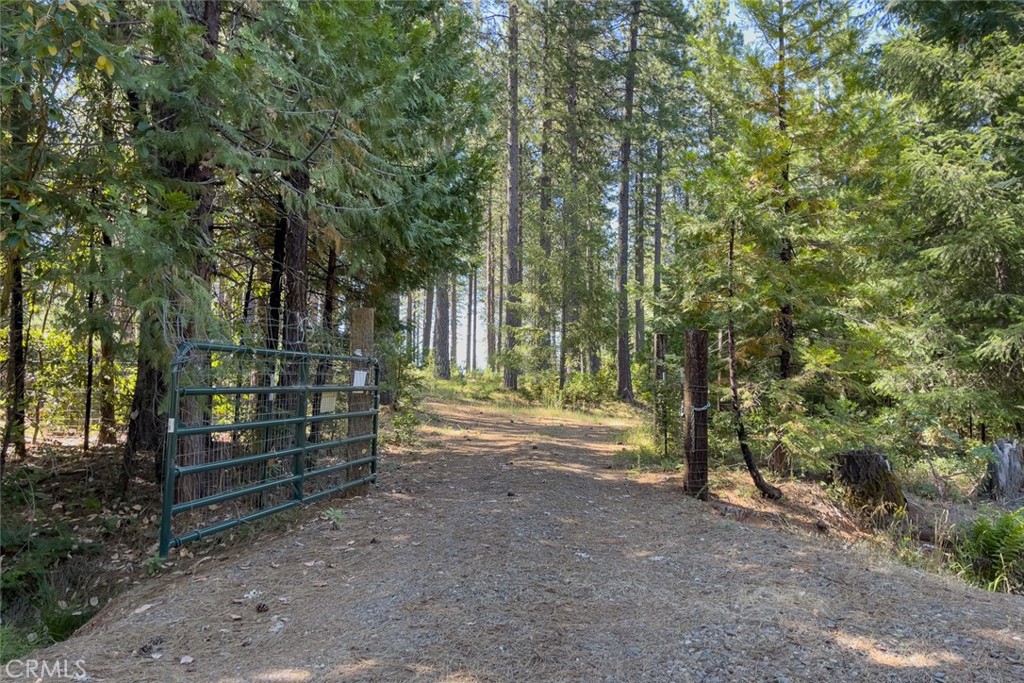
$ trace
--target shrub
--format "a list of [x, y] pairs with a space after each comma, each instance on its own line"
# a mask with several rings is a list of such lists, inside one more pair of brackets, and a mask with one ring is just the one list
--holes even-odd
[[993, 591], [1024, 593], [1024, 508], [1018, 510], [995, 517], [982, 517], [975, 522], [967, 535], [957, 546], [954, 560], [960, 574], [970, 581]]

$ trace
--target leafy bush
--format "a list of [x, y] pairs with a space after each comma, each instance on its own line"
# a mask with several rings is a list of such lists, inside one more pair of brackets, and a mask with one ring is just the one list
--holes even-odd
[[960, 574], [970, 581], [993, 591], [1024, 593], [1024, 508], [994, 518], [982, 517], [975, 522], [966, 538], [961, 541], [956, 548], [955, 561]]
[[597, 374], [581, 373], [574, 373], [568, 378], [562, 394], [562, 405], [567, 408], [579, 410], [596, 408], [604, 403], [613, 399], [615, 386], [614, 379], [607, 368], [602, 368]]
[[392, 431], [387, 436], [388, 441], [397, 445], [406, 445], [414, 443], [416, 438], [416, 430], [421, 423], [420, 418], [412, 408], [406, 407], [395, 412], [391, 420], [391, 425]]

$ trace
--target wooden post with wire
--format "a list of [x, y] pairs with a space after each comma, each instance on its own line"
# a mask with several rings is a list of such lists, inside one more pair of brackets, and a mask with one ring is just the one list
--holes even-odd
[[709, 493], [708, 474], [708, 415], [710, 408], [708, 385], [708, 334], [706, 330], [687, 330], [686, 335], [683, 398], [683, 432], [685, 467], [685, 478], [684, 489], [685, 493], [696, 496], [702, 500], [706, 500]]
[[[375, 308], [353, 308], [351, 312], [349, 332], [349, 355], [371, 358], [375, 356], [374, 341], [374, 320]], [[373, 393], [353, 391], [349, 395], [349, 412], [363, 412], [374, 409]], [[348, 433], [350, 437], [365, 435], [373, 430], [373, 417], [356, 417], [348, 419]], [[369, 363], [363, 364], [353, 362], [351, 370], [351, 383], [356, 384], [357, 372], [362, 382], [368, 385], [374, 382], [373, 366]], [[370, 455], [372, 444], [368, 441], [361, 441], [349, 445], [349, 461], [364, 458]], [[359, 465], [348, 469], [348, 480], [353, 481], [366, 477], [370, 472], [370, 465]], [[359, 487], [358, 491], [365, 487]]]

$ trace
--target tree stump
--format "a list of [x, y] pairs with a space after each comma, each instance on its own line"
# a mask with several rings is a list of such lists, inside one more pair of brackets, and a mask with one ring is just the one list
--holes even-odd
[[992, 448], [993, 456], [989, 461], [987, 473], [978, 490], [994, 499], [1013, 498], [1024, 494], [1024, 450], [1019, 442], [1010, 442], [1004, 439], [998, 439]]
[[891, 516], [898, 511], [907, 507], [907, 501], [899, 481], [895, 475], [887, 458], [879, 451], [869, 448], [864, 448], [836, 455], [834, 479], [846, 488], [852, 503], [866, 512], [868, 517], [877, 523]]

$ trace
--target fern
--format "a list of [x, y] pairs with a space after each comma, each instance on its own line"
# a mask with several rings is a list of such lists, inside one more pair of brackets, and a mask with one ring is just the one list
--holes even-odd
[[994, 518], [984, 517], [975, 522], [966, 538], [958, 545], [955, 561], [961, 575], [972, 582], [982, 586], [991, 591], [1019, 593], [1024, 592], [1024, 508]]

